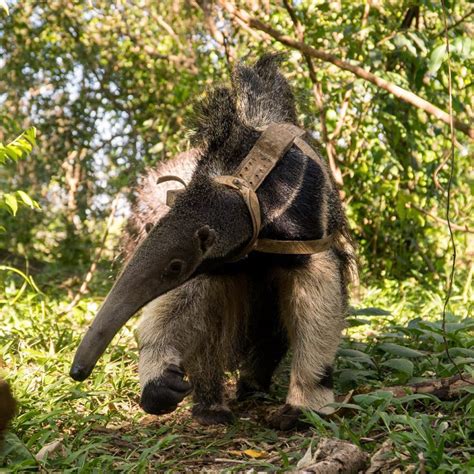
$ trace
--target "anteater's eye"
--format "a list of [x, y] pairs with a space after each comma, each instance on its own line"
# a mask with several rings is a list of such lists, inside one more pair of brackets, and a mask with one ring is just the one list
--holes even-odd
[[173, 277], [177, 277], [182, 274], [182, 273], [184, 269], [184, 261], [183, 261], [179, 259], [173, 259], [168, 265], [164, 273], [164, 276]]

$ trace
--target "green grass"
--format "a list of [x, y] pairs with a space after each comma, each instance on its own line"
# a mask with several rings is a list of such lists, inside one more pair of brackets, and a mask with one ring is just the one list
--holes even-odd
[[[144, 472], [159, 470], [213, 469], [286, 471], [295, 466], [310, 444], [316, 448], [319, 436], [332, 436], [351, 441], [371, 455], [384, 443], [391, 443], [388, 467], [419, 472], [473, 472], [474, 404], [473, 389], [451, 401], [442, 401], [431, 395], [417, 395], [396, 399], [386, 392], [373, 392], [379, 388], [457, 374], [445, 353], [440, 323], [443, 295], [440, 288], [422, 288], [415, 279], [401, 283], [387, 281], [362, 289], [354, 304], [359, 310], [352, 317], [339, 354], [336, 374], [338, 394], [357, 389], [357, 394], [331, 418], [323, 418], [313, 413], [306, 414], [314, 427], [309, 433], [279, 433], [265, 427], [265, 417], [283, 401], [288, 367], [283, 364], [271, 394], [263, 402], [232, 405], [239, 421], [232, 427], [203, 428], [191, 420], [188, 402], [172, 414], [158, 418], [145, 415], [138, 407], [137, 348], [132, 322], [122, 331], [89, 379], [80, 384], [67, 377], [73, 353], [106, 292], [109, 281], [99, 274], [94, 280], [92, 296], [85, 296], [70, 315], [63, 312], [70, 298], [67, 285], [59, 286], [59, 277], [45, 273], [37, 276], [40, 294], [28, 284], [17, 298], [23, 280], [10, 273], [4, 273], [5, 295], [0, 308], [0, 365], [19, 402], [19, 411], [0, 455], [0, 465], [11, 471], [42, 470], [68, 472]], [[455, 287], [447, 327], [451, 355], [464, 371], [472, 374], [474, 363], [474, 319], [469, 318], [473, 305], [471, 292]], [[59, 448], [39, 462], [35, 457], [43, 446], [59, 440]], [[229, 376], [228, 390], [232, 392], [233, 378]]]

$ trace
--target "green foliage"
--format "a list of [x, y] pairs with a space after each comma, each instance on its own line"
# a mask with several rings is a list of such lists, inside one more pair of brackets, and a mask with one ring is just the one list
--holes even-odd
[[[176, 414], [152, 420], [138, 408], [137, 349], [132, 324], [127, 325], [120, 338], [107, 352], [90, 378], [85, 383], [76, 383], [67, 376], [71, 360], [84, 329], [92, 320], [102, 300], [100, 296], [84, 297], [71, 314], [65, 314], [64, 309], [69, 302], [66, 291], [60, 289], [58, 284], [62, 280], [59, 268], [49, 268], [36, 278], [42, 293], [30, 285], [18, 296], [24, 285], [23, 278], [9, 271], [0, 308], [0, 358], [8, 369], [7, 377], [13, 387], [20, 406], [19, 414], [0, 454], [0, 465], [6, 464], [12, 472], [23, 472], [28, 469], [52, 471], [83, 470], [142, 472], [161, 470], [187, 470], [204, 466], [217, 469], [287, 471], [295, 466], [311, 442], [315, 447], [320, 436], [334, 436], [359, 444], [368, 454], [373, 454], [385, 442], [390, 442], [390, 470], [420, 469], [420, 451], [427, 472], [467, 472], [472, 468], [473, 434], [474, 394], [469, 392], [451, 401], [443, 401], [432, 395], [409, 395], [397, 399], [383, 389], [392, 385], [413, 383], [457, 374], [444, 351], [439, 316], [427, 305], [428, 316], [417, 317], [417, 298], [428, 301], [429, 290], [413, 289], [401, 298], [398, 290], [386, 288], [368, 288], [363, 296], [369, 307], [357, 309], [354, 318], [363, 319], [372, 314], [363, 325], [351, 328], [339, 351], [335, 376], [337, 392], [344, 394], [351, 389], [368, 392], [355, 395], [349, 403], [335, 404], [339, 409], [333, 418], [323, 418], [314, 413], [308, 413], [315, 431], [283, 435], [266, 428], [263, 418], [266, 412], [285, 400], [288, 367], [284, 366], [271, 395], [256, 405], [238, 407], [238, 425], [227, 429], [198, 427], [190, 421], [190, 400]], [[465, 372], [472, 372], [474, 357], [474, 319], [451, 315], [447, 325], [450, 354]], [[58, 440], [59, 448], [40, 461], [35, 458], [42, 447]], [[92, 282], [95, 294], [105, 295], [107, 287], [100, 287], [100, 273]], [[262, 458], [251, 458], [242, 453], [249, 448], [265, 454]], [[461, 301], [452, 306], [458, 314], [466, 309]], [[240, 463], [214, 463], [215, 458], [236, 460]], [[373, 306], [374, 298], [382, 308], [390, 308], [390, 314]]]
[[2, 9], [8, 16], [9, 12], [9, 8], [5, 0], [0, 0], [0, 9]]
[[[36, 129], [32, 127], [25, 131], [15, 139], [6, 145], [0, 143], [0, 167], [5, 166], [10, 162], [16, 163], [18, 160], [26, 158], [30, 154], [35, 143]], [[0, 190], [0, 211], [5, 208], [12, 216], [16, 216], [19, 206], [22, 205], [32, 209], [37, 209], [41, 206], [31, 198], [27, 193], [21, 190], [7, 193]], [[0, 224], [0, 230], [5, 231], [5, 227]]]
[[[370, 393], [355, 395], [351, 403], [333, 404], [347, 411], [334, 420], [324, 419], [313, 413], [307, 414], [319, 434], [338, 437], [359, 444], [366, 450], [379, 449], [381, 444], [375, 440], [384, 439], [389, 445], [384, 466], [388, 469], [415, 467], [419, 470], [422, 462], [427, 472], [468, 472], [473, 466], [472, 461], [474, 425], [466, 420], [471, 420], [474, 401], [472, 390], [467, 389], [464, 396], [452, 401], [442, 401], [433, 395], [417, 394], [396, 398], [389, 392], [383, 391], [384, 387], [421, 382], [457, 374], [457, 370], [445, 353], [440, 321], [427, 317], [423, 319], [415, 317], [406, 324], [394, 323], [401, 318], [399, 311], [411, 314], [410, 301], [414, 295], [409, 295], [401, 308], [393, 312], [392, 322], [373, 338], [356, 340], [364, 332], [357, 328], [351, 339], [346, 340], [339, 352], [339, 361], [336, 378], [340, 391], [345, 392], [351, 388], [370, 387]], [[450, 355], [465, 374], [473, 373], [474, 322], [472, 318], [461, 318], [451, 315], [447, 325], [447, 334]], [[390, 300], [397, 300], [397, 294], [386, 293], [382, 297], [385, 306], [390, 306]], [[374, 318], [365, 329], [370, 332], [376, 327]]]
[[26, 156], [31, 152], [35, 142], [36, 135], [36, 131], [34, 127], [31, 127], [7, 145], [0, 144], [0, 164], [5, 164], [9, 160], [16, 162], [20, 159]]

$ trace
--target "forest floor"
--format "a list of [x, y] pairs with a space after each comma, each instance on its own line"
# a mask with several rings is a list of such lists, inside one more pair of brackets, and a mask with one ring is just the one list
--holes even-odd
[[[71, 299], [71, 281], [58, 285], [56, 276], [42, 272], [37, 278], [38, 291], [12, 276], [0, 305], [0, 369], [11, 385], [19, 404], [18, 414], [0, 452], [0, 465], [13, 472], [37, 471], [50, 472], [134, 472], [201, 470], [223, 470], [288, 471], [294, 469], [310, 446], [314, 452], [321, 437], [338, 438], [356, 444], [373, 459], [373, 472], [459, 472], [474, 472], [474, 391], [471, 385], [449, 400], [442, 400], [435, 395], [415, 394], [398, 397], [379, 389], [456, 375], [457, 371], [445, 353], [440, 320], [443, 303], [443, 291], [432, 287], [424, 288], [414, 279], [402, 282], [386, 281], [360, 289], [337, 360], [336, 389], [341, 396], [353, 392], [330, 418], [307, 413], [311, 428], [302, 432], [278, 432], [266, 427], [266, 417], [284, 401], [288, 372], [287, 364], [282, 365], [271, 392], [265, 399], [238, 404], [231, 402], [237, 421], [230, 427], [201, 427], [190, 418], [190, 402], [186, 400], [175, 413], [159, 417], [145, 415], [138, 406], [137, 347], [132, 322], [122, 331], [88, 380], [82, 383], [73, 382], [68, 375], [74, 351], [111, 283], [99, 273], [92, 283], [92, 296], [83, 297], [74, 310], [66, 314], [64, 310]], [[469, 318], [473, 305], [471, 289], [456, 286], [448, 315], [447, 334], [451, 357], [466, 375], [474, 376], [474, 319]], [[372, 457], [383, 445], [384, 454], [382, 463]], [[234, 378], [229, 374], [228, 391], [232, 398]]]

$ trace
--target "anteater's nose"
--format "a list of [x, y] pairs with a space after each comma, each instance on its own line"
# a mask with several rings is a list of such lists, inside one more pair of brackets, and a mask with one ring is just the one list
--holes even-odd
[[90, 375], [91, 371], [84, 367], [78, 364], [73, 364], [70, 371], [70, 375], [74, 380], [78, 381], [82, 381], [84, 380]]

